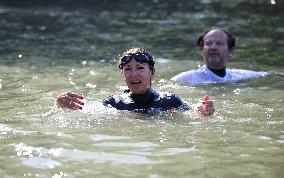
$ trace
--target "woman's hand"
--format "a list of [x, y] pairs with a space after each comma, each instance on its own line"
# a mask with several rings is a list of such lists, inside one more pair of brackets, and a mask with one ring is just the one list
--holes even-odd
[[65, 92], [67, 93], [63, 93], [57, 96], [56, 102], [59, 107], [67, 108], [75, 110], [79, 109], [82, 110], [82, 108], [84, 105], [84, 99], [83, 94], [81, 94], [70, 92]]
[[213, 103], [213, 101], [209, 100], [209, 96], [206, 95], [203, 99], [202, 103], [198, 105], [200, 106], [197, 107], [198, 112], [203, 116], [209, 116], [213, 115], [213, 114], [215, 111]]

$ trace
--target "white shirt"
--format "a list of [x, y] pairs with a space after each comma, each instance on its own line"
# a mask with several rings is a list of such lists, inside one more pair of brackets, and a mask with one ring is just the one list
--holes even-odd
[[197, 70], [194, 70], [183, 72], [177, 75], [170, 80], [172, 80], [180, 82], [187, 82], [193, 84], [193, 85], [198, 84], [220, 83], [232, 82], [234, 81], [243, 80], [254, 78], [263, 77], [267, 75], [267, 72], [260, 72], [248, 70], [240, 69], [226, 69], [226, 74], [223, 78], [215, 74], [204, 65], [202, 67]]

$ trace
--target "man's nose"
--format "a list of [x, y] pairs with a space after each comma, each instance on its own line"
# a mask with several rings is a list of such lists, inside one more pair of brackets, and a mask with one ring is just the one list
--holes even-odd
[[210, 49], [216, 49], [217, 48], [217, 44], [216, 43], [212, 43], [210, 46]]

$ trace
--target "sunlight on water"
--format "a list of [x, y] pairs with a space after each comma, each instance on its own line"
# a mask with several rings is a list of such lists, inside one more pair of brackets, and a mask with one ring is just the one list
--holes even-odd
[[29, 158], [23, 161], [23, 165], [30, 166], [35, 168], [46, 169], [52, 169], [56, 167], [61, 165], [61, 164], [55, 161], [49, 159], [38, 157], [36, 158]]
[[111, 140], [121, 140], [130, 139], [129, 137], [121, 136], [116, 136], [102, 135], [93, 135], [95, 136], [91, 136], [91, 139], [95, 141]]

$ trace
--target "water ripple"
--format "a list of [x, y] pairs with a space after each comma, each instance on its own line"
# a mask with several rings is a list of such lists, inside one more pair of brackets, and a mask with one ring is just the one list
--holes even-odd
[[106, 147], [119, 147], [132, 148], [130, 147], [134, 148], [132, 147], [137, 148], [141, 148], [156, 147], [160, 147], [158, 146], [160, 145], [149, 142], [145, 142], [131, 143], [116, 142], [112, 142], [110, 143], [103, 143], [95, 144], [95, 146]]
[[40, 157], [36, 157], [34, 158], [30, 158], [26, 159], [23, 161], [22, 162], [24, 165], [29, 166], [36, 168], [47, 169], [52, 169], [56, 167], [61, 165], [62, 164], [58, 162], [50, 159]]
[[110, 140], [121, 140], [130, 139], [130, 137], [122, 136], [116, 136], [102, 135], [94, 135], [90, 137], [92, 138], [91, 139], [95, 141]]

